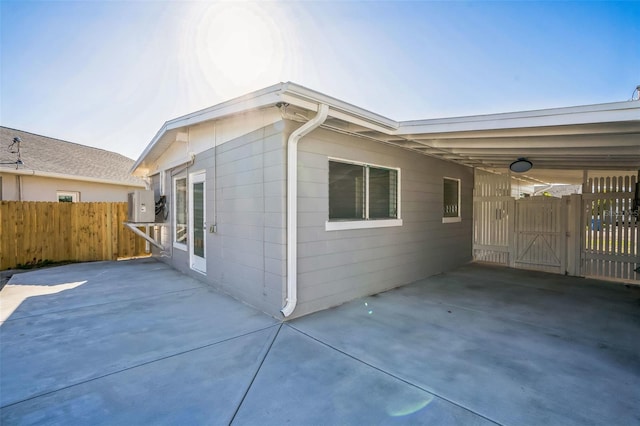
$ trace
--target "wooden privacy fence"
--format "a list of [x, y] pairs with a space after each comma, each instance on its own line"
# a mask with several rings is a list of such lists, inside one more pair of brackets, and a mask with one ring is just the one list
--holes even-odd
[[639, 237], [640, 227], [639, 212], [634, 204], [636, 180], [636, 176], [611, 176], [613, 177], [590, 178], [583, 187], [582, 201], [585, 219], [583, 224], [585, 231], [582, 257], [585, 276], [599, 277], [629, 280], [640, 280], [640, 274], [636, 270], [640, 263], [640, 246]]
[[22, 265], [36, 264], [45, 262], [115, 260], [121, 258], [140, 256], [145, 254], [145, 242], [123, 226], [123, 222], [127, 221], [127, 203], [71, 203], [0, 201], [0, 271]]
[[636, 283], [640, 283], [640, 213], [635, 201], [637, 178], [630, 174], [586, 179], [582, 186], [582, 194], [574, 194], [558, 198], [539, 196], [518, 199], [508, 196], [511, 192], [509, 176], [491, 174], [476, 170], [474, 192], [474, 229], [473, 252], [475, 260], [501, 264], [517, 268], [537, 270], [580, 276], [603, 278]]

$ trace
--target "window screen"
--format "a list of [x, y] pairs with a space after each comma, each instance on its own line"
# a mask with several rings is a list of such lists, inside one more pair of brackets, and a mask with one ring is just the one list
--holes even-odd
[[369, 170], [369, 218], [397, 218], [397, 171], [394, 170], [370, 167]]
[[364, 219], [365, 187], [365, 168], [362, 166], [331, 161], [329, 165], [329, 219]]
[[175, 238], [175, 242], [183, 244], [186, 244], [188, 235], [187, 228], [188, 215], [187, 214], [187, 178], [180, 178], [175, 180], [175, 216], [174, 220]]
[[443, 217], [459, 217], [459, 180], [454, 179], [444, 178], [444, 190], [443, 213]]
[[394, 218], [398, 218], [398, 170], [333, 161], [329, 161], [329, 220], [358, 220]]

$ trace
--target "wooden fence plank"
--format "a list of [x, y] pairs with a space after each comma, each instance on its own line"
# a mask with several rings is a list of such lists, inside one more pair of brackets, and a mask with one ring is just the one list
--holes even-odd
[[0, 201], [0, 270], [10, 269], [22, 264], [43, 262], [108, 260], [145, 255], [143, 240], [124, 227], [123, 223], [127, 220], [127, 203], [76, 203]]
[[16, 229], [15, 234], [16, 259], [16, 264], [22, 264], [24, 261], [25, 246], [24, 242], [25, 236], [25, 229], [24, 225], [23, 212], [24, 212], [23, 203], [16, 203], [14, 211], [14, 221]]
[[10, 216], [11, 203], [3, 201], [0, 204], [0, 235], [6, 235], [8, 238], [0, 238], [0, 270], [7, 269], [13, 265], [15, 261], [15, 245], [8, 242], [14, 240], [15, 225]]

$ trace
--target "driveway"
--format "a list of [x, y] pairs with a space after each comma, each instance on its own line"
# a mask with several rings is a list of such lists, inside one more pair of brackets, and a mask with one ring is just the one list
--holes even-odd
[[0, 424], [27, 424], [250, 424], [263, 425], [298, 424], [623, 425], [640, 425], [640, 288], [617, 284], [474, 264], [394, 290], [284, 323], [231, 298], [150, 258], [132, 261], [78, 264], [15, 275], [0, 293]]

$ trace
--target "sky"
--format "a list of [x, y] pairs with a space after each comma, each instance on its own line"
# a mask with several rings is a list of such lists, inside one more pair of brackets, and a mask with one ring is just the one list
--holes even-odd
[[280, 82], [291, 81], [398, 121], [528, 110], [630, 100], [640, 81], [640, 1], [604, 2], [506, 2], [276, 1], [270, 2], [158, 1], [23, 1], [0, 0], [0, 125], [114, 151], [136, 160], [165, 121]]

